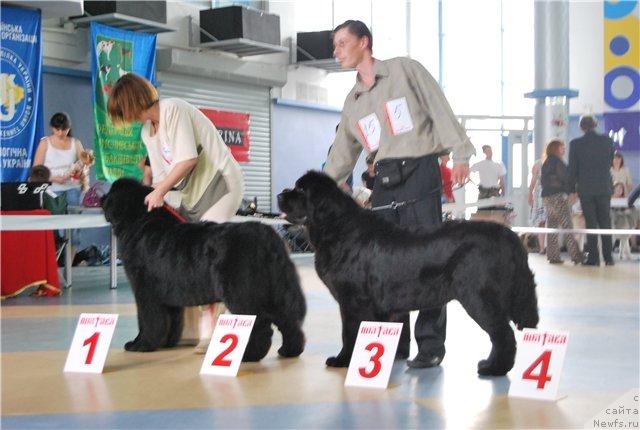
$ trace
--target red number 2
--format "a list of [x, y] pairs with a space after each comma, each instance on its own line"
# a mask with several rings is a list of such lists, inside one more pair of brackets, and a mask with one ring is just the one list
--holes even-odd
[[231, 344], [221, 353], [213, 360], [212, 365], [229, 367], [233, 361], [229, 360], [224, 360], [224, 356], [225, 357], [234, 350], [238, 343], [238, 339], [237, 335], [233, 334], [225, 334], [221, 339], [221, 343], [225, 343], [229, 340], [231, 340]]
[[[524, 372], [522, 378], [525, 379], [537, 381], [537, 389], [544, 389], [545, 383], [551, 381], [551, 376], [547, 376], [552, 351], [548, 350], [540, 355]], [[541, 364], [540, 374], [535, 374], [531, 373]]]
[[84, 364], [89, 365], [93, 362], [92, 361], [98, 341], [100, 333], [99, 332], [95, 332], [95, 333], [84, 341], [83, 346], [90, 344], [89, 350]]
[[366, 371], [366, 367], [361, 367], [358, 369], [361, 376], [365, 378], [373, 378], [378, 375], [381, 369], [382, 365], [379, 360], [384, 353], [384, 346], [377, 342], [372, 342], [364, 348], [368, 351], [372, 351], [375, 347], [376, 353], [369, 360], [374, 363], [373, 369], [369, 372]]

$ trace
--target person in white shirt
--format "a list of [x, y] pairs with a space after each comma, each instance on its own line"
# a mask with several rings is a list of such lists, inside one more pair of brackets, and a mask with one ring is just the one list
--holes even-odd
[[482, 149], [486, 157], [485, 159], [473, 165], [470, 170], [472, 172], [478, 172], [480, 180], [478, 185], [479, 191], [478, 199], [485, 199], [491, 197], [497, 197], [504, 194], [504, 177], [506, 174], [506, 168], [502, 163], [493, 161], [492, 158], [493, 155], [491, 146], [487, 145], [483, 145]]
[[[141, 135], [149, 156], [153, 180], [153, 191], [146, 196], [145, 201], [149, 211], [164, 206], [167, 193], [177, 188], [181, 195], [181, 203], [178, 212], [190, 222], [204, 221], [223, 222], [229, 221], [239, 208], [244, 190], [244, 179], [240, 168], [212, 122], [198, 109], [185, 101], [175, 98], [159, 100], [157, 91], [149, 81], [133, 73], [129, 73], [120, 77], [110, 92], [108, 107], [109, 115], [114, 124], [137, 122], [143, 123]], [[196, 348], [196, 353], [205, 353], [218, 315], [222, 311], [222, 304], [207, 306], [200, 316], [200, 340]], [[182, 338], [192, 340], [198, 308], [185, 308], [185, 327]]]

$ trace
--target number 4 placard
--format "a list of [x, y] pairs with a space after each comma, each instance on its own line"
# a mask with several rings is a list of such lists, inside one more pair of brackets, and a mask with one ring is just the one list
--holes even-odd
[[109, 348], [118, 318], [118, 314], [95, 314], [83, 313], [80, 316], [64, 368], [64, 372], [101, 373], [105, 363]]
[[224, 314], [219, 317], [215, 328], [201, 369], [200, 374], [205, 374], [227, 376], [236, 376], [254, 324], [256, 315], [242, 315]]
[[402, 323], [375, 322], [363, 321], [360, 326], [344, 386], [354, 386], [378, 388], [387, 388], [402, 328]]
[[522, 334], [518, 346], [515, 364], [511, 373], [511, 382], [509, 392], [509, 397], [520, 397], [547, 400], [557, 400], [557, 393], [569, 336], [569, 332], [555, 332], [525, 329]]

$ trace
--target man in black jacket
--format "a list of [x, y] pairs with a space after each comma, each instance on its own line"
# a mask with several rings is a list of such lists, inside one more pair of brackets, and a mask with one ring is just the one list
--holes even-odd
[[[612, 192], [612, 181], [610, 173], [614, 151], [613, 142], [610, 138], [599, 134], [595, 131], [597, 124], [596, 120], [591, 116], [583, 116], [580, 120], [580, 127], [585, 135], [570, 142], [569, 161], [570, 186], [578, 193], [587, 229], [611, 229], [610, 210], [610, 204]], [[587, 235], [586, 247], [587, 257], [583, 264], [593, 266], [599, 265], [598, 241], [597, 235]], [[612, 241], [610, 235], [602, 235], [602, 253], [606, 265], [613, 265], [612, 252]]]

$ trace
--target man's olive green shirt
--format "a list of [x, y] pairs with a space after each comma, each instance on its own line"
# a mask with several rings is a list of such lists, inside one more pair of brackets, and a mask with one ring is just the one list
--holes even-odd
[[[366, 148], [364, 131], [361, 120], [373, 114], [377, 117], [380, 134], [378, 151], [376, 161], [388, 158], [417, 157], [451, 151], [454, 163], [468, 162], [475, 151], [464, 129], [458, 121], [438, 84], [425, 68], [417, 61], [404, 57], [400, 57], [382, 61], [374, 60], [375, 83], [368, 89], [358, 80], [345, 100], [340, 124], [325, 166], [325, 172], [341, 183], [345, 182], [352, 170], [363, 148]], [[405, 97], [412, 125], [394, 135], [387, 103], [397, 101]]]

